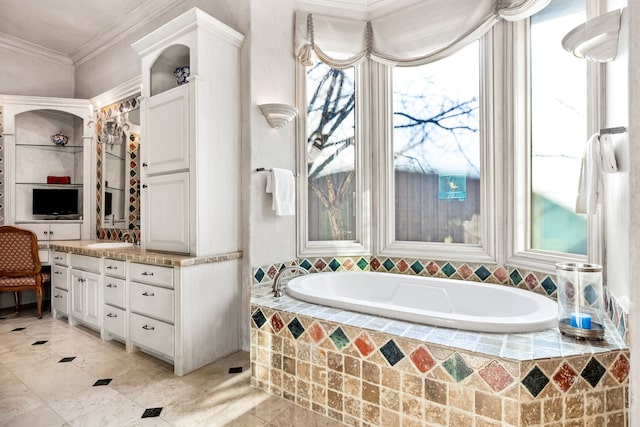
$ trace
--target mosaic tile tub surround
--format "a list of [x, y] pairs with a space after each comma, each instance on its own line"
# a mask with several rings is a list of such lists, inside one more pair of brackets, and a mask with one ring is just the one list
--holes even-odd
[[[359, 257], [341, 257], [337, 258], [326, 258], [303, 259], [253, 268], [252, 277], [253, 286], [271, 283], [281, 267], [292, 265], [300, 265], [312, 273], [321, 272], [344, 271], [370, 271], [383, 272], [474, 281], [515, 287], [542, 294], [555, 299], [557, 291], [556, 279], [554, 275], [497, 265], [489, 265], [426, 260], [395, 258]], [[604, 300], [606, 312], [614, 327], [623, 338], [628, 342], [627, 315], [614, 296], [605, 288]]]
[[555, 330], [526, 334], [484, 334], [406, 323], [305, 303], [288, 297], [274, 298], [268, 286], [258, 286], [253, 289], [251, 312], [251, 356], [253, 385], [305, 407], [350, 425], [548, 426], [627, 425], [629, 353], [613, 329], [605, 342], [579, 342], [561, 335]]

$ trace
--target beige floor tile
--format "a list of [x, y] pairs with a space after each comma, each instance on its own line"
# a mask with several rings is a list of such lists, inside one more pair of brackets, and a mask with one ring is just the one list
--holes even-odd
[[15, 417], [5, 422], [0, 421], [0, 426], [15, 427], [40, 427], [44, 426], [49, 427], [58, 427], [65, 426], [66, 424], [65, 420], [58, 415], [50, 408], [46, 406], [41, 406]]
[[90, 412], [100, 411], [105, 407], [111, 406], [111, 401], [120, 395], [108, 386], [96, 386], [89, 389], [78, 394], [62, 398], [53, 398], [48, 401], [48, 405], [62, 417], [68, 420], [78, 418]]
[[39, 407], [45, 406], [45, 404], [39, 396], [31, 390], [28, 389], [24, 390], [17, 390], [12, 395], [8, 395], [0, 399], [0, 423], [6, 422]]
[[267, 422], [272, 420], [285, 411], [290, 409], [296, 405], [286, 400], [276, 396], [270, 396], [269, 398], [263, 401], [251, 409], [248, 413], [259, 418]]
[[[0, 426], [119, 426], [197, 427], [202, 426], [258, 427], [267, 426], [336, 426], [340, 424], [298, 407], [289, 402], [261, 391], [250, 386], [250, 355], [246, 352], [238, 352], [182, 377], [175, 376], [171, 365], [143, 352], [127, 353], [122, 343], [102, 341], [96, 332], [83, 327], [71, 327], [63, 319], [52, 319], [48, 313], [40, 320], [27, 311], [0, 321]], [[163, 407], [159, 417], [141, 419], [144, 409]], [[111, 378], [109, 386], [92, 387], [96, 379]], [[242, 373], [229, 374], [229, 368], [242, 367]], [[48, 340], [47, 345], [31, 346], [36, 340]], [[72, 362], [58, 363], [62, 357], [76, 357]], [[24, 331], [11, 332], [15, 327], [26, 327]]]
[[308, 411], [296, 406], [294, 406], [279, 415], [268, 423], [268, 426], [273, 427], [296, 427], [300, 426], [311, 427], [342, 427], [344, 424], [318, 414]]
[[139, 420], [144, 412], [144, 408], [127, 398], [118, 394], [105, 405], [101, 408], [95, 410], [84, 414], [76, 418], [69, 420], [69, 424], [74, 427], [97, 427], [95, 426], [105, 427], [109, 426], [118, 427], [129, 425]]

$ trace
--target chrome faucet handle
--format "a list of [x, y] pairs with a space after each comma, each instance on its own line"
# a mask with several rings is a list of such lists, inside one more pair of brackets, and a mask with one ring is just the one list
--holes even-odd
[[292, 265], [290, 266], [286, 266], [280, 269], [276, 275], [274, 279], [272, 289], [274, 293], [274, 297], [279, 297], [283, 296], [283, 291], [280, 282], [283, 275], [287, 270], [296, 271], [304, 275], [309, 274], [309, 271], [300, 266], [296, 265]]

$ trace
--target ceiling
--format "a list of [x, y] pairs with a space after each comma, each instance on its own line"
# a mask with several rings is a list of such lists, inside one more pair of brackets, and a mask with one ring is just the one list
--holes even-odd
[[[0, 0], [0, 46], [47, 57], [58, 62], [77, 65], [89, 59], [137, 28], [178, 3], [174, 0], [110, 0], [106, 1], [84, 0]], [[392, 4], [397, 7], [404, 0], [295, 0], [297, 5], [319, 10], [341, 9], [350, 13], [368, 15], [373, 12], [387, 10]]]

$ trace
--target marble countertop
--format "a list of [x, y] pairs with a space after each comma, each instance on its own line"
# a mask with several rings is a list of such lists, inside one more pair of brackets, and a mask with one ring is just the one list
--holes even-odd
[[168, 253], [146, 250], [141, 247], [136, 245], [128, 247], [114, 248], [92, 248], [88, 247], [90, 244], [107, 241], [73, 240], [75, 241], [52, 241], [44, 243], [40, 243], [40, 247], [44, 249], [50, 249], [77, 254], [98, 257], [103, 257], [116, 260], [130, 261], [149, 264], [166, 266], [181, 267], [220, 262], [242, 258], [243, 254], [242, 251], [237, 251], [225, 253], [202, 256], [192, 256], [184, 254], [180, 254]]

